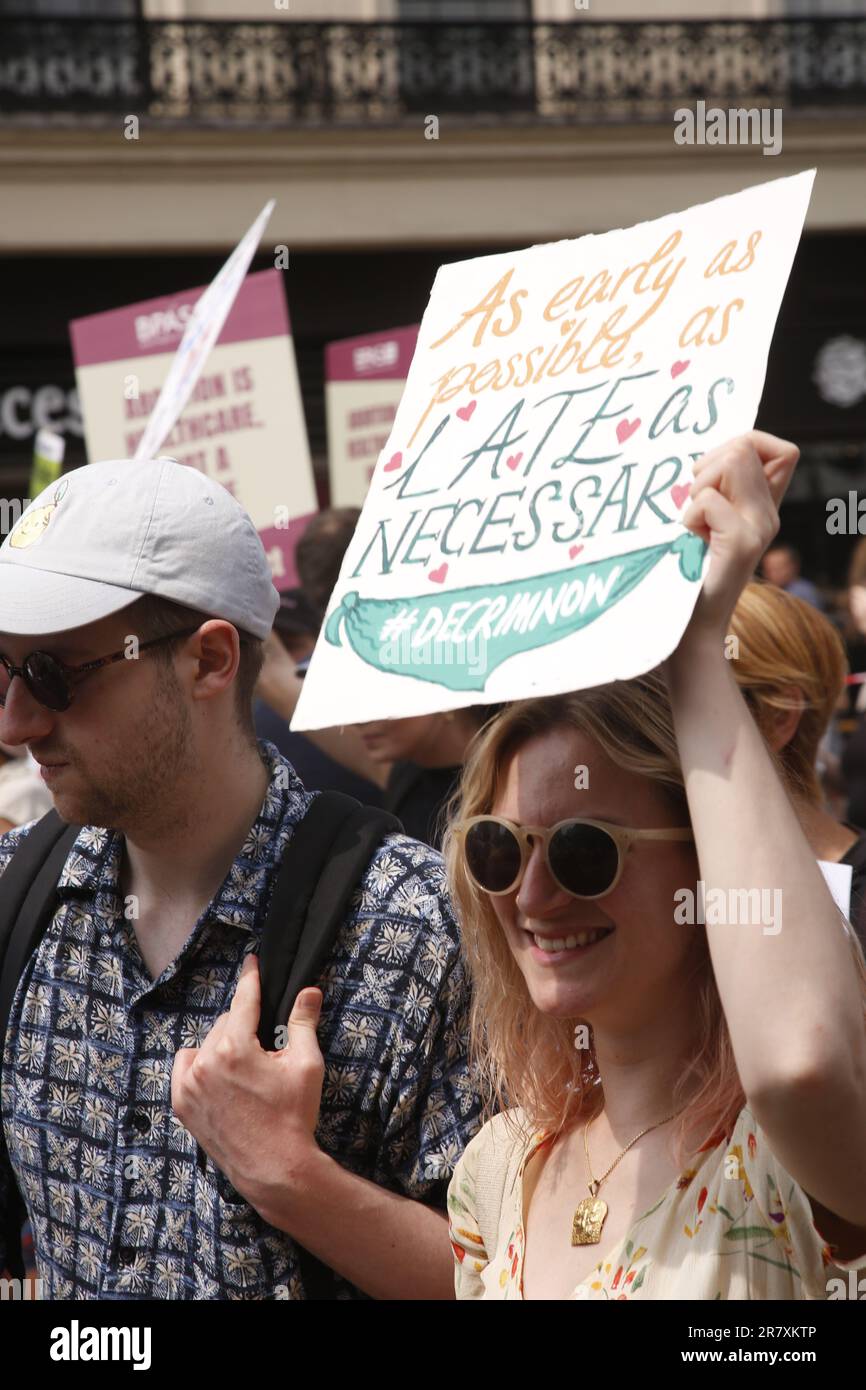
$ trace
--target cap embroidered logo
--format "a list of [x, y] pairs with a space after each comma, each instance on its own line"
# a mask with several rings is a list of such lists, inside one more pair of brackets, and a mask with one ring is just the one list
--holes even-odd
[[31, 546], [43, 535], [68, 488], [68, 479], [63, 479], [58, 484], [49, 503], [33, 510], [26, 511], [8, 538], [10, 547], [19, 549]]

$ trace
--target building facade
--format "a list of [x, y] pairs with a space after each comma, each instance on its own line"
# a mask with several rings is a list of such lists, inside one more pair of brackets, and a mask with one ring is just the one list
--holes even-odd
[[[289, 248], [285, 279], [314, 459], [325, 497], [322, 354], [328, 340], [419, 320], [439, 262], [626, 225], [816, 165], [820, 174], [777, 334], [759, 424], [799, 440], [805, 457], [785, 513], [786, 534], [803, 549], [811, 576], [839, 583], [850, 546], [822, 535], [823, 500], [866, 483], [866, 8], [862, 0], [836, 0], [825, 6], [800, 0], [732, 0], [726, 4], [621, 0], [344, 0], [0, 0], [0, 282], [6, 311], [0, 321], [0, 473], [7, 496], [25, 489], [35, 428], [48, 423], [66, 433], [71, 463], [85, 459], [66, 325], [74, 317], [206, 282], [267, 198], [278, 200], [256, 268], [274, 263], [274, 246]], [[676, 143], [674, 111], [698, 103], [782, 111], [781, 149], [768, 155], [760, 143], [711, 147]]]

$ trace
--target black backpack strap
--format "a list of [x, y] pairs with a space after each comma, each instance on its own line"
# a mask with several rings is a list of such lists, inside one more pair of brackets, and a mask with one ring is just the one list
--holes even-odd
[[[367, 807], [341, 792], [319, 793], [293, 834], [277, 877], [259, 949], [262, 1003], [258, 1039], [265, 1050], [276, 1050], [276, 1029], [287, 1022], [297, 994], [305, 987], [316, 985], [332, 950], [334, 941], [345, 920], [351, 899], [378, 845], [388, 833], [402, 832], [402, 823], [386, 812]], [[301, 1273], [307, 1299], [334, 1300], [336, 1291], [333, 1273], [310, 1253], [298, 1245]]]
[[[349, 903], [378, 845], [387, 834], [403, 832], [401, 823], [388, 813], [370, 808], [341, 793], [329, 792], [318, 795], [292, 836], [277, 878], [259, 948], [262, 1001], [259, 1038], [264, 1049], [275, 1050], [278, 1026], [287, 1022], [298, 991], [317, 982], [348, 911]], [[67, 826], [53, 810], [30, 830], [9, 862], [0, 882], [0, 1040], [4, 1040], [9, 1015], [20, 978], [50, 919], [56, 904], [56, 883], [80, 828]], [[27, 1213], [16, 1189], [10, 1196], [6, 1235], [7, 1264], [12, 1277], [24, 1277], [19, 1234]], [[298, 1246], [302, 1277], [308, 1298], [334, 1299], [334, 1275], [307, 1251]]]
[[402, 832], [402, 824], [387, 812], [363, 806], [353, 798], [338, 792], [320, 792], [293, 833], [277, 878], [259, 948], [262, 1002], [258, 1037], [264, 1050], [275, 1050], [277, 1027], [287, 1022], [297, 994], [305, 987], [315, 985], [328, 958], [336, 936], [345, 919], [352, 896], [379, 843], [389, 833]]
[[80, 829], [64, 822], [52, 809], [22, 839], [0, 880], [0, 1039], [4, 1039], [14, 996], [24, 968], [42, 936], [56, 904], [56, 887], [63, 867]]
[[[57, 881], [80, 828], [62, 821], [52, 809], [22, 839], [0, 879], [0, 1067], [11, 1008], [20, 979], [55, 910]], [[17, 1188], [13, 1186], [3, 1219], [7, 1266], [12, 1277], [23, 1278], [24, 1266], [21, 1245], [21, 1229], [27, 1216], [26, 1209]]]

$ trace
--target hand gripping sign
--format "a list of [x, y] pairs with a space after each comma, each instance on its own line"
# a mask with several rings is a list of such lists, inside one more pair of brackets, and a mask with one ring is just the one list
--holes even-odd
[[700, 590], [706, 547], [679, 521], [698, 457], [753, 426], [762, 390], [771, 337], [808, 205], [814, 170], [624, 230], [443, 266], [436, 277], [400, 405], [341, 571], [292, 725], [303, 729], [565, 691], [638, 675], [666, 659], [681, 638]]

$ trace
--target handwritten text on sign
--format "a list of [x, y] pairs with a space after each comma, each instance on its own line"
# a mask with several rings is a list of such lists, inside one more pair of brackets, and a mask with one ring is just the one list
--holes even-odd
[[697, 598], [704, 544], [683, 531], [679, 518], [689, 493], [693, 462], [707, 450], [754, 424], [771, 336], [804, 218], [812, 173], [774, 182], [636, 228], [446, 266], [437, 275], [400, 406], [339, 579], [295, 721], [299, 728], [586, 686], [650, 669], [676, 646]]

